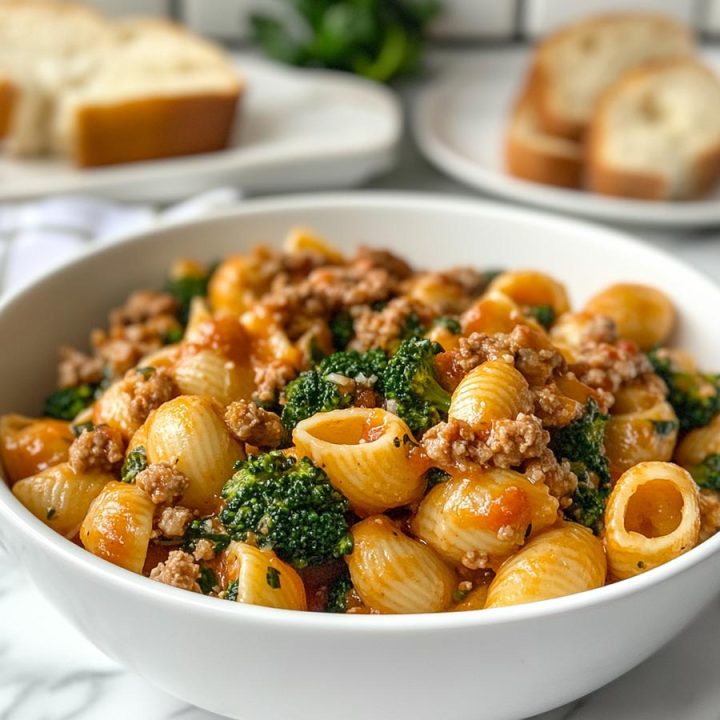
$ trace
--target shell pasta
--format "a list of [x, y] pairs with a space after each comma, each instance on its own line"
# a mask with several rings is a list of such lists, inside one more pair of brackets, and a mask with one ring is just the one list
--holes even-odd
[[109, 313], [106, 327], [91, 329], [89, 349], [60, 348], [57, 388], [33, 416], [10, 414], [0, 417], [0, 457], [4, 478], [33, 523], [41, 523], [105, 561], [164, 585], [236, 603], [231, 612], [249, 612], [241, 606], [359, 615], [482, 611], [581, 593], [649, 571], [689, 551], [720, 531], [720, 377], [699, 368], [691, 354], [667, 345], [681, 318], [662, 290], [631, 282], [587, 290], [586, 298], [574, 298], [548, 268], [497, 271], [468, 267], [414, 269], [405, 259], [376, 246], [341, 251], [309, 228], [297, 227], [275, 242], [207, 264], [182, 257], [171, 265], [163, 290], [139, 289]]

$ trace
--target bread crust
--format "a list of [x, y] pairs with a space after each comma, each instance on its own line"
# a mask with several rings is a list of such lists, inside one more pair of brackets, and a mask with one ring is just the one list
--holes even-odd
[[[617, 96], [636, 84], [643, 82], [648, 76], [666, 69], [683, 65], [690, 65], [715, 77], [713, 73], [699, 61], [690, 57], [652, 62], [628, 72], [602, 94], [598, 101], [586, 138], [587, 162], [586, 184], [589, 190], [606, 195], [655, 201], [671, 199], [669, 185], [661, 174], [616, 169], [604, 162], [602, 151], [605, 141], [607, 111]], [[720, 143], [708, 148], [696, 158], [691, 174], [690, 189], [685, 199], [699, 198], [714, 188], [720, 176]]]
[[236, 92], [198, 94], [150, 98], [119, 103], [81, 106], [76, 110], [72, 152], [73, 161], [80, 167], [93, 167], [217, 151], [227, 147], [233, 132], [236, 113], [242, 91], [239, 87]]
[[10, 130], [13, 109], [17, 91], [12, 82], [8, 79], [0, 77], [0, 140], [6, 137]]
[[532, 113], [536, 117], [536, 113], [532, 91], [530, 86], [519, 98], [513, 109], [505, 138], [505, 158], [506, 166], [510, 174], [516, 177], [533, 182], [568, 188], [577, 188], [581, 184], [583, 172], [582, 152], [580, 146], [576, 155], [553, 152], [550, 148], [542, 148], [529, 142], [514, 130], [518, 117], [525, 113]]
[[587, 129], [587, 123], [574, 121], [555, 112], [551, 102], [552, 80], [546, 65], [546, 59], [556, 46], [568, 36], [590, 25], [610, 24], [622, 20], [636, 19], [657, 22], [684, 33], [687, 37], [690, 45], [694, 42], [693, 35], [689, 28], [674, 20], [661, 14], [634, 12], [618, 12], [599, 15], [566, 25], [548, 36], [537, 45], [530, 74], [540, 126], [549, 134], [573, 140], [580, 140]]

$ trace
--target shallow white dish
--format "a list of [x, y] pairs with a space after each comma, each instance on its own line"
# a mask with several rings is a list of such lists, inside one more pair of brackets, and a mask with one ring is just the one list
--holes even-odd
[[[503, 157], [505, 129], [512, 104], [522, 88], [529, 67], [530, 50], [507, 49], [483, 52], [471, 60], [451, 62], [447, 70], [421, 92], [413, 108], [412, 125], [416, 139], [424, 155], [441, 170], [455, 179], [478, 190], [516, 201], [580, 216], [619, 223], [650, 226], [687, 227], [712, 225], [720, 222], [720, 187], [701, 200], [682, 202], [654, 202], [608, 197], [586, 191], [552, 187], [512, 177], [506, 171]], [[720, 72], [720, 52], [704, 49], [701, 56], [711, 67]]]
[[[341, 616], [273, 610], [202, 597], [156, 583], [108, 564], [60, 537], [27, 512], [0, 482], [0, 541], [15, 555], [44, 594], [102, 650], [167, 691], [191, 703], [240, 720], [341, 718], [345, 720], [438, 720], [508, 720], [542, 712], [587, 694], [635, 666], [682, 630], [720, 590], [720, 534], [680, 558], [636, 578], [582, 594], [534, 604], [476, 612], [410, 616]], [[422, 196], [371, 193], [255, 201], [221, 217], [146, 233], [89, 254], [46, 277], [0, 304], [0, 334], [13, 350], [0, 355], [0, 411], [36, 412], [53, 383], [55, 348], [62, 342], [82, 343], [88, 331], [133, 288], [160, 286], [170, 259], [183, 254], [210, 260], [261, 241], [278, 244], [291, 224], [311, 225], [345, 250], [361, 243], [393, 248], [421, 266], [444, 267], [462, 262], [488, 267], [523, 266], [547, 271], [566, 281], [574, 304], [580, 303], [596, 289], [618, 279], [651, 282], [663, 288], [677, 304], [681, 326], [676, 341], [694, 352], [705, 367], [717, 366], [716, 311], [720, 290], [700, 274], [664, 254], [620, 234], [602, 228], [499, 205]]]
[[244, 54], [236, 56], [236, 64], [247, 79], [248, 91], [243, 99], [234, 139], [228, 150], [207, 154], [90, 169], [76, 169], [63, 159], [9, 159], [0, 154], [0, 200], [40, 197], [50, 194], [93, 194], [124, 201], [171, 202], [219, 185], [235, 185], [249, 192], [327, 189], [354, 186], [392, 167], [402, 124], [401, 108], [393, 93], [381, 85], [344, 73], [316, 70], [296, 70]]

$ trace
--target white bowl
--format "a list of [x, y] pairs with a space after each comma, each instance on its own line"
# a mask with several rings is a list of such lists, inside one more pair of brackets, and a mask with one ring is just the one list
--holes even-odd
[[[534, 604], [474, 612], [411, 616], [341, 616], [273, 610], [203, 597], [156, 583], [106, 563], [60, 537], [28, 513], [0, 482], [0, 539], [16, 556], [45, 595], [103, 651], [172, 694], [204, 708], [244, 720], [341, 718], [345, 720], [438, 720], [503, 720], [542, 712], [591, 692], [639, 663], [681, 631], [720, 589], [720, 534], [685, 555], [644, 575], [590, 592]], [[0, 411], [36, 412], [53, 383], [56, 346], [63, 342], [80, 342], [131, 289], [160, 286], [170, 259], [180, 255], [211, 259], [264, 242], [278, 243], [290, 225], [310, 225], [344, 249], [363, 243], [393, 248], [421, 266], [440, 267], [463, 263], [540, 268], [564, 280], [575, 303], [613, 280], [633, 280], [657, 284], [675, 300], [682, 325], [676, 339], [708, 367], [718, 366], [717, 317], [720, 293], [706, 278], [666, 255], [615, 232], [512, 207], [423, 196], [358, 194], [255, 201], [226, 216], [135, 236], [124, 243], [93, 252], [39, 281], [0, 305], [0, 332], [5, 350], [0, 356]]]

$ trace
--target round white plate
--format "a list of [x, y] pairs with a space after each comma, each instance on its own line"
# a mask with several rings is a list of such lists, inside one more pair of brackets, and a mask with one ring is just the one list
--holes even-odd
[[402, 126], [402, 113], [396, 97], [385, 87], [348, 74], [317, 70], [295, 70], [247, 55], [238, 55], [235, 62], [247, 79], [248, 90], [242, 106], [234, 139], [227, 150], [214, 153], [91, 169], [76, 169], [61, 159], [10, 159], [0, 156], [0, 200], [29, 198], [53, 194], [75, 194], [90, 193], [119, 200], [162, 202], [174, 201], [214, 186], [231, 184], [251, 193], [355, 186], [392, 166]]
[[[444, 172], [463, 183], [482, 191], [513, 200], [564, 212], [612, 222], [653, 226], [700, 226], [720, 223], [720, 188], [702, 200], [679, 202], [654, 202], [606, 197], [585, 191], [551, 187], [511, 177], [505, 170], [503, 154], [505, 128], [510, 108], [524, 81], [531, 54], [526, 50], [511, 49], [485, 52], [472, 60], [453, 65], [421, 93], [413, 111], [412, 124], [418, 144], [428, 159]], [[704, 51], [703, 58], [716, 69], [720, 71], [720, 53]]]

